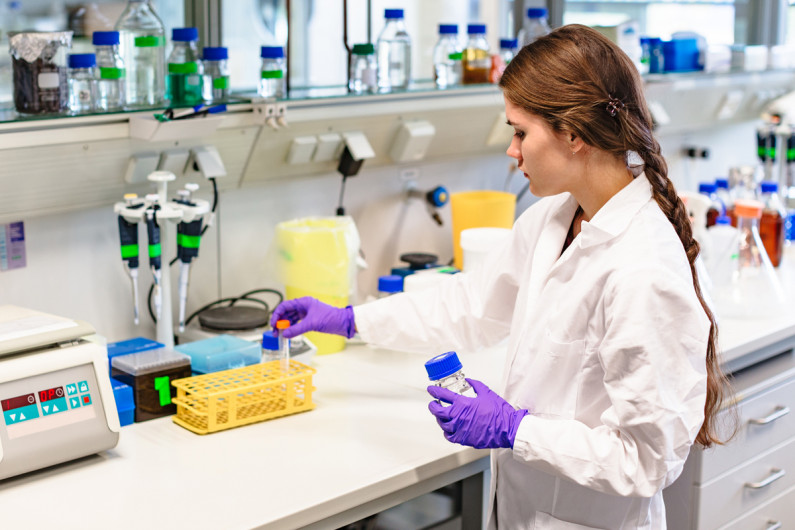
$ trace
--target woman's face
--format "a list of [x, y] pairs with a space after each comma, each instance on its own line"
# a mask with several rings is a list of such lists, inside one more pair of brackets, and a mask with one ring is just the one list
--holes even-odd
[[509, 156], [517, 160], [518, 167], [529, 181], [530, 191], [537, 197], [549, 196], [572, 190], [575, 177], [575, 158], [578, 154], [572, 154], [572, 143], [568, 134], [554, 131], [543, 119], [526, 111], [512, 103], [506, 97], [505, 102], [505, 110], [508, 124], [514, 128], [514, 135], [510, 145], [506, 152]]

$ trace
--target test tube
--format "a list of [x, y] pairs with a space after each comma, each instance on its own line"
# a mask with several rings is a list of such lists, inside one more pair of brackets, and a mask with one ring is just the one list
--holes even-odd
[[277, 320], [276, 326], [278, 333], [279, 356], [281, 365], [281, 369], [285, 372], [289, 371], [290, 355], [290, 339], [283, 336], [283, 331], [290, 327], [290, 321], [286, 319]]

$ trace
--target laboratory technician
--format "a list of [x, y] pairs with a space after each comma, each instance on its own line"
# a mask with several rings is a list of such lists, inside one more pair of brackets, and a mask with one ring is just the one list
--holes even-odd
[[311, 298], [294, 299], [277, 307], [273, 319], [290, 318], [292, 335], [313, 330], [352, 336], [357, 330], [365, 341], [385, 347], [425, 351], [431, 356], [451, 349], [474, 350], [508, 339], [504, 377], [498, 393], [471, 379], [477, 398], [466, 397], [438, 387], [429, 387], [430, 394], [443, 402], [428, 405], [449, 441], [480, 448], [493, 448], [490, 529], [665, 529], [666, 525], [662, 490], [678, 478], [693, 442], [707, 447], [716, 442], [715, 421], [726, 384], [716, 356], [716, 323], [700, 291], [694, 265], [698, 252], [685, 208], [669, 178], [644, 97], [641, 78], [631, 60], [612, 42], [587, 26], [569, 24], [523, 48], [507, 67], [501, 80], [507, 119], [516, 132], [506, 154], [516, 159], [535, 196], [544, 197], [517, 219], [508, 242], [480, 268], [457, 276], [433, 289], [397, 295], [352, 308], [333, 308]]

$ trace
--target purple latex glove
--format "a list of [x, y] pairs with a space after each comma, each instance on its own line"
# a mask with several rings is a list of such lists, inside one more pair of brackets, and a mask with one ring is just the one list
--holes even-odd
[[433, 385], [428, 387], [428, 392], [435, 398], [451, 405], [445, 407], [433, 400], [429, 405], [429, 409], [436, 418], [439, 425], [445, 432], [445, 438], [452, 442], [477, 448], [512, 448], [519, 425], [523, 417], [529, 412], [525, 409], [516, 410], [511, 405], [481, 382], [473, 379], [466, 379], [478, 396], [474, 398], [466, 397], [445, 388]]
[[291, 338], [307, 332], [314, 331], [340, 335], [350, 338], [355, 334], [354, 314], [351, 306], [340, 308], [329, 305], [311, 297], [303, 297], [282, 302], [273, 312], [270, 320], [271, 326], [275, 329], [277, 320], [288, 319], [292, 325], [284, 331], [284, 337]]

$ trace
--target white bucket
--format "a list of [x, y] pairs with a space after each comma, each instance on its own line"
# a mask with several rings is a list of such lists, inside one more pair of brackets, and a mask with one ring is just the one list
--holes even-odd
[[461, 246], [463, 253], [463, 271], [466, 272], [473, 270], [495, 249], [501, 245], [511, 235], [511, 229], [506, 228], [488, 227], [474, 228], [466, 229], [461, 232]]

